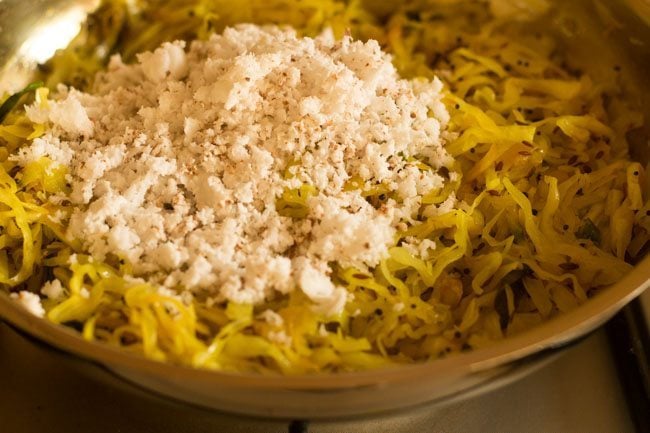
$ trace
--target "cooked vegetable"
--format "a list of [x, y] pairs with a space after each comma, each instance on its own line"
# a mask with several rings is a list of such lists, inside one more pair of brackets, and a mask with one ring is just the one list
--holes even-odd
[[[617, 89], [606, 89], [584, 74], [573, 73], [563, 62], [550, 35], [529, 32], [526, 26], [493, 18], [485, 2], [453, 0], [441, 2], [412, 1], [371, 5], [358, 1], [312, 0], [295, 3], [284, 0], [232, 2], [176, 1], [140, 1], [106, 0], [71, 46], [58, 54], [47, 66], [49, 87], [60, 82], [90, 87], [93, 73], [102, 68], [110, 54], [121, 53], [128, 62], [138, 52], [154, 48], [164, 40], [203, 38], [239, 21], [288, 24], [311, 36], [330, 26], [338, 37], [348, 30], [357, 38], [376, 38], [394, 57], [394, 63], [405, 77], [442, 77], [449, 91], [446, 103], [451, 116], [447, 147], [456, 159], [459, 177], [451, 178], [443, 188], [425, 195], [421, 215], [400, 234], [388, 257], [375, 270], [337, 269], [332, 278], [354, 295], [341, 316], [327, 317], [311, 312], [304, 295], [297, 291], [260, 307], [220, 303], [198, 296], [190, 303], [128, 279], [129, 263], [99, 264], [81, 252], [77, 241], [66, 238], [58, 217], [69, 212], [64, 205], [53, 206], [46, 197], [65, 188], [64, 175], [44, 161], [19, 171], [6, 157], [41, 133], [43, 126], [30, 124], [23, 114], [11, 113], [1, 130], [3, 170], [0, 181], [0, 282], [12, 290], [25, 289], [36, 291], [52, 274], [65, 285], [65, 297], [44, 301], [48, 318], [56, 323], [83, 322], [83, 338], [104, 341], [158, 360], [220, 370], [294, 374], [376, 368], [391, 363], [425, 361], [472, 348], [481, 348], [582, 304], [594, 290], [618, 281], [631, 267], [624, 259], [638, 259], [650, 239], [650, 207], [644, 168], [628, 159], [626, 133], [642, 124], [642, 117]], [[292, 218], [304, 217], [306, 200], [316, 189], [308, 185], [278, 196], [278, 208]], [[371, 203], [378, 204], [387, 198], [381, 184], [363, 192]], [[425, 207], [455, 201], [459, 204], [449, 211], [425, 212]], [[269, 308], [283, 319], [274, 325], [258, 314]], [[277, 343], [279, 334], [287, 336], [285, 343]], [[413, 248], [427, 241], [428, 249]]]

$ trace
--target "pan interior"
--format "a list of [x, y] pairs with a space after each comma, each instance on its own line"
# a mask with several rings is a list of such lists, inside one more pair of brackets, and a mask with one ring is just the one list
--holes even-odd
[[[621, 65], [626, 77], [625, 93], [639, 101], [639, 106], [643, 107], [646, 118], [650, 119], [650, 84], [645, 78], [645, 72], [650, 66], [650, 48], [645, 41], [650, 41], [650, 28], [647, 24], [650, 17], [646, 2], [633, 0], [613, 2], [605, 2], [598, 0], [577, 0], [572, 2], [554, 1], [551, 13], [531, 23], [531, 32], [538, 26], [545, 29], [552, 28], [566, 47], [577, 67], [585, 68], [597, 79], [609, 80], [612, 75], [611, 64]], [[58, 48], [64, 47], [73, 37], [88, 13], [97, 6], [97, 1], [40, 0], [32, 2], [17, 0], [6, 0], [0, 3], [0, 24], [3, 30], [0, 34], [0, 64], [4, 65], [0, 72], [0, 91], [15, 91], [30, 81], [30, 74]], [[630, 137], [632, 159], [648, 164], [650, 157], [649, 141], [650, 131], [647, 125], [633, 132]], [[471, 369], [485, 369], [495, 367], [508, 357], [481, 362], [478, 356], [467, 364], [475, 366]], [[589, 311], [590, 317], [597, 315], [597, 311]], [[142, 365], [136, 370], [143, 372], [146, 368]], [[632, 293], [635, 287], [629, 287], [627, 292]], [[128, 374], [136, 380], [139, 375]], [[146, 377], [150, 382], [155, 381], [152, 377]], [[87, 357], [91, 350], [84, 350]], [[9, 302], [3, 297], [0, 302]]]

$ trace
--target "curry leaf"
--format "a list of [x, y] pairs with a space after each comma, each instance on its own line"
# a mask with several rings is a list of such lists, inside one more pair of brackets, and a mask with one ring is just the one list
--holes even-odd
[[577, 230], [575, 234], [577, 238], [582, 239], [588, 239], [595, 243], [595, 244], [599, 244], [601, 240], [601, 235], [600, 231], [596, 225], [588, 218], [586, 218], [582, 226]]
[[12, 95], [4, 101], [0, 107], [0, 123], [2, 123], [5, 118], [18, 103], [21, 98], [26, 94], [31, 92], [43, 86], [43, 82], [39, 81], [28, 85], [22, 90]]

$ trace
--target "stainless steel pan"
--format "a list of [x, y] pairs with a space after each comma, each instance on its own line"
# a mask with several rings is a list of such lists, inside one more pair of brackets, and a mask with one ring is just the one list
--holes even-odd
[[[650, 285], [650, 257], [646, 257], [619, 283], [606, 289], [570, 313], [561, 315], [527, 332], [505, 340], [491, 347], [424, 364], [400, 367], [380, 371], [299, 377], [267, 377], [210, 372], [158, 363], [99, 344], [85, 341], [74, 331], [39, 319], [15, 304], [4, 292], [0, 292], [0, 317], [26, 332], [60, 349], [104, 365], [119, 374], [145, 387], [175, 398], [218, 409], [254, 415], [308, 418], [317, 418], [365, 414], [401, 408], [420, 403], [465, 396], [503, 382], [506, 374], [525, 371], [531, 357], [538, 360], [547, 353], [583, 336], [602, 324]], [[614, 64], [623, 65], [630, 95], [642, 99], [646, 108], [646, 119], [650, 119], [650, 82], [647, 78], [650, 62], [650, 4], [645, 0], [627, 1], [573, 0], [569, 2], [558, 1], [548, 16], [536, 25], [555, 28], [578, 63], [584, 63], [593, 75], [608, 74]], [[66, 45], [96, 2], [92, 0], [67, 1], [63, 0], [0, 0], [0, 91], [18, 89], [28, 80], [35, 61], [45, 61], [55, 49]], [[632, 156], [646, 164], [650, 154], [647, 131], [637, 134]], [[604, 13], [605, 7], [613, 14]]]

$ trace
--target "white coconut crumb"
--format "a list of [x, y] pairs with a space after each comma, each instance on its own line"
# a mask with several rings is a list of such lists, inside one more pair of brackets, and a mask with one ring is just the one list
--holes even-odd
[[[71, 191], [67, 198], [75, 208], [68, 224], [68, 236], [79, 239], [96, 260], [126, 259], [132, 263], [135, 276], [178, 292], [199, 290], [215, 299], [256, 304], [299, 288], [314, 302], [316, 310], [328, 315], [341, 312], [347, 299], [346, 291], [331, 281], [331, 262], [362, 268], [373, 267], [386, 256], [396, 231], [415, 218], [421, 206], [421, 195], [445, 183], [436, 170], [453, 162], [442, 146], [441, 131], [450, 117], [441, 101], [442, 82], [400, 80], [389, 56], [381, 51], [377, 41], [334, 40], [329, 32], [318, 38], [298, 38], [293, 30], [241, 24], [205, 41], [194, 41], [187, 52], [183, 42], [166, 43], [152, 52], [139, 54], [137, 64], [125, 65], [118, 56], [111, 59], [107, 72], [97, 75], [92, 95], [61, 87], [47, 107], [33, 105], [26, 110], [32, 120], [50, 123], [51, 131], [20, 152], [16, 160], [21, 165], [45, 155], [68, 168]], [[307, 201], [304, 219], [285, 216], [275, 207], [282, 192], [305, 185], [315, 188], [315, 194]], [[346, 191], [352, 179], [364, 185], [384, 184], [392, 197], [376, 208], [358, 190]], [[421, 171], [412, 157], [421, 158], [435, 170]]]
[[412, 254], [417, 257], [427, 260], [431, 258], [431, 253], [437, 248], [437, 244], [433, 240], [427, 239], [421, 239], [413, 237], [406, 237], [402, 242], [401, 246], [406, 249]]
[[402, 312], [405, 308], [405, 304], [401, 302], [400, 302], [393, 305], [393, 311], [398, 312], [396, 313]]
[[181, 292], [180, 296], [181, 300], [184, 304], [188, 306], [192, 304], [194, 299], [194, 294], [187, 290], [185, 290]]
[[49, 108], [49, 120], [63, 129], [68, 133], [72, 135], [83, 135], [90, 136], [93, 132], [93, 125], [89, 118], [85, 108], [77, 98], [75, 93], [71, 93], [68, 97], [58, 102], [53, 102]]
[[59, 279], [55, 279], [44, 283], [41, 289], [41, 294], [52, 300], [57, 300], [61, 299], [65, 295], [65, 291], [62, 284]]
[[347, 293], [344, 288], [335, 286], [323, 270], [319, 270], [313, 267], [310, 261], [302, 256], [294, 260], [294, 266], [296, 270], [297, 280], [298, 285], [302, 290], [316, 305], [314, 309], [315, 311], [326, 315], [342, 311], [347, 299]]
[[193, 297], [191, 293], [184, 291], [180, 293], [177, 291], [164, 286], [157, 287], [157, 293], [162, 296], [174, 299], [183, 303], [186, 305], [191, 305]]
[[266, 336], [270, 341], [286, 346], [291, 346], [292, 342], [292, 338], [283, 330], [277, 331], [269, 331]]
[[48, 214], [48, 219], [51, 221], [56, 224], [63, 224], [63, 222], [67, 219], [67, 215], [66, 212], [60, 209], [56, 209], [53, 214], [49, 215]]
[[318, 328], [318, 335], [321, 337], [326, 337], [330, 334], [329, 333], [323, 323], [321, 323]]
[[275, 311], [268, 309], [258, 315], [258, 317], [277, 329], [268, 331], [266, 336], [270, 341], [275, 342], [282, 345], [290, 346], [292, 343], [292, 338], [288, 335], [284, 329], [280, 329], [284, 326], [284, 319]]
[[423, 216], [427, 218], [436, 216], [440, 216], [448, 213], [452, 211], [457, 208], [458, 202], [454, 192], [452, 192], [445, 201], [438, 205], [430, 205], [426, 207], [422, 213]]
[[10, 297], [21, 305], [31, 313], [38, 317], [44, 317], [45, 311], [41, 303], [41, 299], [37, 294], [27, 291], [19, 291], [21, 292], [11, 294]]
[[271, 325], [278, 327], [279, 327], [283, 326], [284, 322], [283, 318], [276, 312], [272, 310], [268, 309], [267, 309], [259, 315], [260, 318], [264, 320]]
[[47, 139], [41, 138], [35, 138], [30, 146], [20, 148], [17, 154], [9, 157], [9, 159], [18, 163], [24, 166], [29, 163], [38, 161], [41, 157], [48, 157], [57, 164], [68, 166], [72, 160], [73, 152], [65, 142], [61, 142], [57, 137], [48, 136]]

